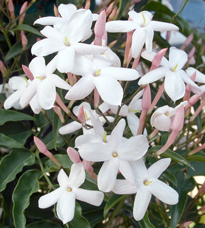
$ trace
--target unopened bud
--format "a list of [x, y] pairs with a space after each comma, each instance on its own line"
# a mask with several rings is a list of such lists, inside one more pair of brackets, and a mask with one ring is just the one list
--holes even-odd
[[61, 110], [58, 106], [54, 106], [53, 108], [55, 112], [58, 116], [61, 122], [61, 123], [65, 123], [65, 120], [62, 114]]
[[7, 76], [7, 70], [3, 62], [0, 60], [0, 70], [4, 78], [5, 77]]
[[27, 0], [26, 2], [24, 2], [20, 10], [20, 11], [19, 15], [20, 13], [19, 24], [23, 24], [24, 19], [26, 14], [26, 11], [25, 13], [28, 4]]
[[54, 3], [54, 9], [53, 7], [54, 13], [54, 14], [56, 17], [60, 17], [60, 15], [57, 7]]
[[90, 9], [90, 3], [91, 5], [90, 0], [87, 0], [85, 5], [85, 9]]
[[22, 46], [23, 50], [26, 50], [26, 47], [28, 43], [28, 40], [25, 35], [24, 31], [21, 31], [21, 38]]
[[13, 0], [9, 0], [8, 5], [8, 9], [10, 13], [12, 19], [14, 20], [15, 18], [15, 11], [14, 7]]
[[67, 153], [70, 159], [73, 163], [77, 163], [81, 162], [79, 154], [76, 150], [71, 147], [68, 147], [67, 149]]

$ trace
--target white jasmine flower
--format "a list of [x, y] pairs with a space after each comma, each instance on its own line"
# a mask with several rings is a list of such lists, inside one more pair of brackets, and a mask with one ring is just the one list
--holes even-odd
[[61, 169], [58, 175], [58, 180], [60, 187], [57, 189], [39, 198], [39, 207], [43, 209], [51, 206], [57, 203], [57, 209], [56, 207], [58, 217], [64, 224], [72, 220], [74, 216], [75, 206], [75, 201], [76, 199], [90, 204], [95, 206], [99, 206], [102, 202], [104, 197], [103, 193], [98, 191], [87, 190], [79, 188], [83, 183], [85, 180], [85, 171], [83, 167], [83, 165], [80, 161], [80, 163], [76, 163], [71, 166], [71, 169], [69, 177], [67, 176], [65, 172]]
[[132, 194], [137, 193], [135, 198], [133, 211], [133, 215], [136, 221], [141, 220], [144, 216], [150, 202], [152, 194], [160, 200], [165, 203], [170, 205], [174, 205], [178, 203], [178, 193], [173, 189], [162, 181], [158, 180], [159, 176], [165, 171], [171, 162], [171, 158], [166, 158], [158, 161], [152, 165], [147, 169], [142, 159], [138, 160], [134, 162], [131, 162], [131, 166], [134, 172], [135, 176], [135, 184], [131, 185], [127, 180], [117, 180], [115, 185], [112, 191], [117, 194]]
[[79, 146], [79, 152], [81, 157], [85, 160], [93, 162], [104, 162], [99, 172], [97, 182], [98, 180], [98, 188], [102, 191], [107, 192], [111, 191], [115, 184], [118, 171], [119, 170], [123, 176], [133, 184], [134, 184], [134, 177], [132, 169], [131, 171], [130, 161], [135, 161], [140, 158], [146, 153], [149, 146], [146, 137], [142, 135], [134, 136], [126, 140], [123, 140], [123, 133], [125, 126], [125, 120], [121, 119], [113, 130], [111, 134], [108, 138], [104, 140], [107, 143], [98, 143], [100, 135], [96, 135], [96, 143], [93, 142], [93, 138], [91, 143], [88, 142]]
[[[200, 88], [194, 83], [183, 69], [182, 69], [188, 59], [186, 52], [185, 52], [174, 47], [170, 47], [169, 57], [169, 61], [165, 58], [163, 57], [160, 65], [163, 66], [149, 72], [142, 77], [139, 81], [138, 85], [145, 85], [151, 83], [160, 79], [165, 76], [165, 79], [164, 84], [165, 90], [168, 95], [174, 102], [178, 100], [184, 96], [185, 92], [185, 83], [189, 84], [190, 85], [193, 92], [199, 94], [202, 92]], [[142, 53], [142, 57], [150, 61], [152, 61], [156, 53], [152, 53], [150, 54], [146, 51]]]
[[132, 37], [132, 47], [131, 45], [132, 53], [132, 57], [137, 58], [139, 55], [141, 51], [144, 44], [146, 45], [146, 48], [149, 53], [152, 52], [152, 42], [154, 34], [154, 31], [169, 31], [176, 30], [180, 29], [176, 26], [170, 23], [161, 22], [157, 21], [152, 21], [152, 16], [153, 16], [150, 12], [146, 11], [141, 11], [143, 12], [138, 13], [134, 11], [131, 11], [128, 13], [132, 21], [121, 21], [123, 20], [115, 21], [111, 21], [106, 23], [106, 31], [111, 32], [129, 32], [133, 30], [135, 30]]

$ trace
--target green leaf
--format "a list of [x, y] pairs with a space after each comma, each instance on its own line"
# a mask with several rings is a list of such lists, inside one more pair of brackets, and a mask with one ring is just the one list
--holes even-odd
[[0, 127], [0, 132], [10, 138], [18, 142], [19, 143], [24, 145], [25, 144], [27, 139], [31, 134], [32, 133], [30, 129], [26, 127], [23, 123], [19, 121], [20, 122], [8, 122], [1, 126]]
[[62, 125], [62, 124], [57, 114], [54, 112], [53, 115], [53, 126], [52, 130], [53, 138], [53, 146], [56, 151], [57, 149], [57, 141], [59, 137], [61, 137], [59, 134], [58, 130]]
[[120, 0], [119, 5], [119, 9], [118, 13], [119, 11], [117, 18], [118, 19], [119, 19], [123, 16], [122, 15], [125, 11], [126, 7], [130, 5], [130, 0]]
[[42, 173], [38, 170], [28, 170], [20, 177], [18, 183], [15, 188], [13, 194], [12, 198], [13, 202], [13, 215], [14, 223], [16, 228], [21, 228], [25, 227], [26, 221], [24, 214], [25, 209], [28, 207], [30, 199], [30, 197], [33, 193], [37, 192], [39, 188], [39, 184], [37, 180], [37, 178], [39, 178], [41, 174]]
[[111, 196], [111, 197], [106, 204], [104, 210], [104, 216], [105, 218], [107, 214], [112, 207], [115, 207], [113, 206], [122, 200], [123, 200], [128, 197], [126, 196], [128, 195], [117, 195], [115, 194]]
[[[171, 158], [174, 162], [175, 161], [180, 164], [183, 165], [185, 165], [193, 169], [193, 166], [184, 158], [176, 152], [173, 151], [169, 149], [168, 149], [163, 153], [160, 155], [163, 157]], [[162, 148], [162, 146], [156, 146], [149, 149], [149, 151], [153, 153], [154, 152], [156, 152]]]
[[175, 173], [175, 177], [176, 177], [178, 182], [177, 191], [179, 194], [179, 200], [178, 204], [172, 206], [171, 213], [171, 228], [176, 228], [179, 221], [182, 215], [186, 205], [187, 199], [187, 193], [191, 191], [192, 191], [195, 186], [195, 182], [193, 178], [192, 177], [185, 179], [184, 173], [180, 170], [179, 170]]
[[147, 210], [143, 219], [139, 221], [139, 224], [141, 228], [155, 228], [151, 222], [150, 221], [148, 215], [148, 213]]
[[8, 183], [14, 180], [17, 173], [18, 174], [24, 168], [22, 167], [28, 166], [34, 164], [35, 160], [35, 155], [28, 150], [24, 149], [13, 149], [9, 154], [2, 158], [0, 165], [0, 191], [4, 190], [7, 184]]
[[77, 203], [76, 202], [75, 209], [75, 214], [73, 219], [70, 223], [69, 221], [69, 228], [75, 228], [79, 227], [80, 228], [80, 227], [87, 228], [91, 228], [91, 227], [89, 223], [86, 218], [82, 216], [82, 210], [79, 204]]
[[164, 177], [170, 181], [170, 182], [176, 186], [177, 186], [177, 179], [175, 177], [170, 171], [166, 170], [162, 175]]
[[1, 115], [0, 121], [0, 125], [2, 125], [7, 122], [10, 121], [15, 121], [28, 120], [32, 120], [34, 121], [35, 119], [33, 117], [23, 113], [15, 111], [10, 110], [0, 109], [0, 117]]
[[199, 155], [195, 154], [197, 155], [194, 155], [187, 157], [187, 160], [190, 161], [194, 161], [205, 162], [205, 156]]
[[43, 37], [43, 36], [39, 31], [32, 27], [26, 24], [21, 24], [17, 26], [14, 30], [21, 30], [29, 32], [37, 35]]
[[16, 148], [24, 148], [23, 144], [21, 144], [11, 138], [10, 138], [5, 135], [1, 133], [0, 134], [0, 145], [1, 147]]
[[[67, 154], [58, 154], [54, 156], [60, 163], [61, 164], [63, 168], [67, 168], [70, 169], [72, 164], [73, 164], [71, 160], [69, 158]], [[59, 167], [56, 166], [56, 164], [54, 164], [52, 160], [49, 159], [46, 163], [46, 167], [49, 172], [54, 171], [59, 171]]]
[[62, 226], [58, 223], [52, 222], [47, 220], [44, 220], [36, 222], [30, 224], [25, 227], [27, 228], [62, 228]]

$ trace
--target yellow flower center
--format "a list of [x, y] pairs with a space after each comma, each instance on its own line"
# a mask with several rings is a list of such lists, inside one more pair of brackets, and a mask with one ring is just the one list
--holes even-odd
[[86, 119], [87, 120], [89, 120], [89, 118], [86, 112], [84, 112]]
[[72, 192], [72, 187], [71, 189], [70, 187], [66, 189], [68, 192]]
[[26, 82], [28, 85], [28, 81], [26, 77], [23, 77], [23, 78]]
[[118, 155], [117, 152], [113, 152], [112, 156], [115, 157], [119, 156]]
[[178, 65], [177, 63], [173, 70], [174, 73], [175, 71], [178, 66]]
[[107, 132], [105, 130], [103, 140], [105, 143], [106, 141]]
[[99, 69], [95, 74], [95, 76], [99, 76], [99, 75], [101, 71], [101, 69]]
[[65, 45], [68, 46], [69, 46], [68, 40], [66, 35], [65, 37]]
[[146, 20], [144, 14], [142, 12], [143, 22], [144, 27], [146, 24]]
[[144, 181], [144, 185], [146, 186], [151, 183], [153, 182], [151, 181]]
[[136, 110], [132, 109], [127, 110], [130, 112], [140, 113], [141, 112]]
[[41, 77], [35, 77], [41, 80], [42, 82], [43, 80], [43, 78]]

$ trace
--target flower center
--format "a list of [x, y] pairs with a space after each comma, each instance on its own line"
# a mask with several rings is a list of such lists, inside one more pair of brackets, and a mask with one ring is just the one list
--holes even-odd
[[95, 74], [95, 76], [99, 76], [101, 71], [101, 69], [99, 69]]
[[86, 112], [84, 112], [86, 119], [87, 120], [89, 120], [89, 118]]
[[146, 24], [146, 19], [143, 13], [142, 12], [143, 22], [143, 26], [147, 25]]
[[174, 73], [175, 71], [178, 66], [178, 65], [177, 63], [173, 70]]
[[65, 45], [68, 46], [69, 46], [68, 40], [66, 35], [65, 37]]
[[23, 78], [26, 82], [28, 85], [28, 81], [26, 77], [23, 77]]
[[171, 114], [168, 112], [164, 114], [167, 116], [169, 116]]
[[69, 192], [72, 192], [72, 188], [70, 187], [69, 186], [66, 190]]
[[42, 82], [43, 80], [43, 78], [41, 77], [35, 77], [41, 80]]
[[113, 157], [117, 157], [118, 156], [117, 152], [113, 152], [112, 155]]
[[106, 138], [107, 134], [106, 130], [104, 133], [103, 141], [106, 142], [107, 142]]
[[130, 112], [140, 113], [141, 112], [133, 109], [128, 109], [129, 113]]
[[153, 182], [151, 181], [149, 181], [145, 180], [144, 183], [145, 187], [146, 186], [151, 183]]

